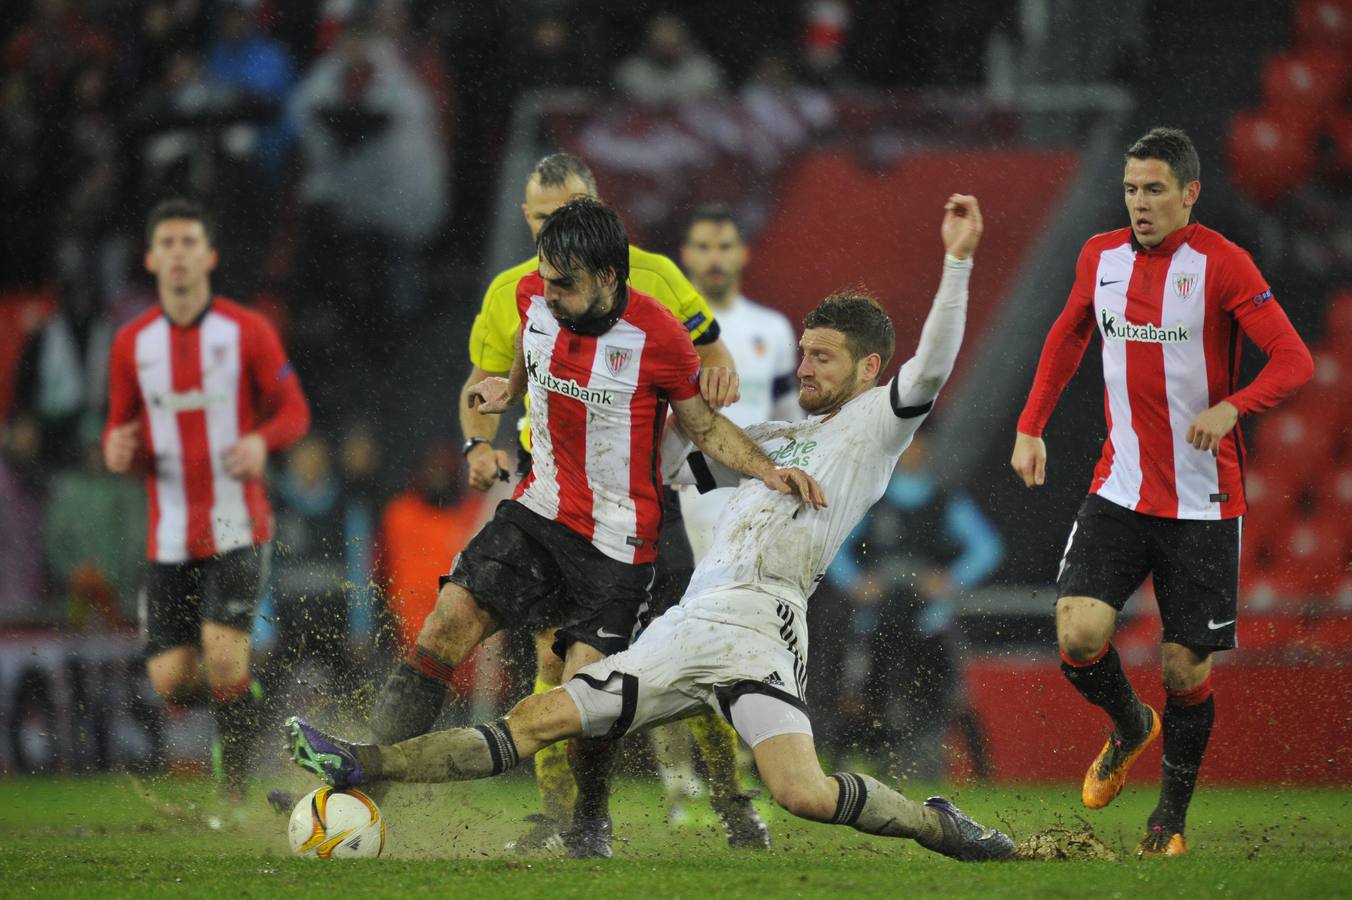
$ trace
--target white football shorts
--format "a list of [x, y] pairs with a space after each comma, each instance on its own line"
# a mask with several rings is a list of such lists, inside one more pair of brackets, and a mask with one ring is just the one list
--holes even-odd
[[[658, 616], [627, 650], [584, 667], [563, 685], [578, 706], [585, 736], [613, 738], [699, 713], [709, 707], [727, 719], [751, 748], [771, 737], [789, 733], [813, 734], [804, 698], [806, 641], [801, 638], [798, 618], [788, 607], [770, 598], [768, 603], [779, 629], [751, 628], [705, 618], [686, 606], [677, 606]], [[746, 602], [766, 606], [766, 594], [748, 591]]]

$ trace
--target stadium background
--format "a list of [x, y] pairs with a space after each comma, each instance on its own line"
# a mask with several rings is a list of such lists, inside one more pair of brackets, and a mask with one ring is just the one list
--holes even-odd
[[[640, 245], [675, 256], [682, 217], [700, 201], [723, 200], [740, 215], [753, 251], [745, 293], [796, 318], [826, 291], [860, 280], [878, 293], [898, 322], [900, 358], [916, 335], [936, 274], [935, 209], [950, 189], [975, 192], [988, 212], [966, 347], [930, 425], [936, 478], [967, 490], [996, 522], [1007, 555], [990, 584], [959, 599], [971, 651], [966, 678], [1001, 780], [1075, 780], [1100, 738], [1096, 722], [1058, 675], [1051, 627], [1051, 574], [1104, 433], [1096, 353], [1090, 353], [1048, 428], [1053, 470], [1042, 493], [1025, 493], [1006, 466], [1016, 417], [1047, 327], [1063, 303], [1081, 241], [1123, 222], [1117, 185], [1122, 148], [1155, 123], [1187, 127], [1204, 159], [1199, 219], [1249, 248], [1318, 360], [1316, 382], [1279, 410], [1246, 425], [1252, 512], [1246, 523], [1241, 646], [1218, 666], [1218, 727], [1202, 781], [1347, 783], [1352, 641], [1352, 125], [1352, 4], [1330, 0], [1259, 4], [1236, 16], [1230, 3], [1036, 0], [937, 4], [830, 0], [783, 3], [450, 2], [29, 0], [0, 8], [0, 614], [0, 772], [60, 772], [181, 767], [205, 756], [206, 716], [164, 710], [145, 684], [131, 626], [142, 536], [140, 486], [101, 473], [93, 457], [103, 410], [101, 340], [155, 297], [140, 267], [141, 221], [159, 196], [183, 191], [206, 201], [220, 219], [218, 291], [260, 308], [281, 328], [316, 412], [315, 438], [271, 465], [280, 523], [305, 539], [283, 546], [273, 597], [258, 626], [261, 661], [289, 660], [279, 682], [302, 704], [332, 705], [328, 683], [355, 658], [363, 680], [381, 671], [391, 651], [380, 608], [397, 551], [418, 555], [382, 510], [430, 480], [458, 522], [482, 516], [490, 505], [444, 487], [461, 485], [454, 400], [467, 369], [467, 331], [489, 277], [531, 253], [517, 205], [531, 163], [556, 148], [585, 157]], [[834, 741], [845, 639], [850, 599], [825, 589], [813, 599], [812, 703], [829, 752], [859, 750]], [[663, 9], [688, 25], [690, 78], [619, 75]], [[482, 713], [522, 690], [524, 653], [510, 644], [481, 662], [456, 716]], [[1135, 600], [1117, 642], [1147, 699], [1160, 694], [1153, 667], [1158, 634], [1148, 590]], [[953, 775], [968, 771], [958, 743], [945, 760]], [[286, 630], [297, 597], [312, 601]], [[300, 639], [318, 651], [292, 659]], [[1137, 770], [1148, 781], [1159, 751]], [[362, 56], [342, 60], [363, 34]]]

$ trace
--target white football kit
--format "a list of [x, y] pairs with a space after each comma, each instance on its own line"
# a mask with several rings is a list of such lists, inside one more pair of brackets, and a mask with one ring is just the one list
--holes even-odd
[[[802, 419], [794, 378], [798, 355], [795, 331], [788, 318], [778, 311], [754, 302], [738, 294], [727, 307], [716, 311], [721, 337], [736, 364], [740, 387], [740, 400], [722, 410], [723, 414], [740, 427], [774, 420], [795, 421]], [[717, 519], [732, 493], [732, 488], [720, 488], [702, 493], [691, 488], [679, 492], [681, 512], [695, 562], [699, 562], [710, 548]]]
[[805, 705], [807, 648], [806, 603], [838, 549], [885, 489], [897, 463], [951, 371], [963, 336], [970, 262], [948, 259], [916, 353], [888, 385], [867, 390], [834, 411], [798, 422], [763, 423], [745, 430], [780, 466], [802, 468], [820, 483], [829, 506], [817, 511], [795, 496], [776, 493], [757, 479], [743, 478], [697, 453], [678, 428], [668, 427], [663, 446], [663, 471], [678, 483], [738, 485], [717, 523], [711, 550], [697, 566], [681, 603], [655, 619], [629, 649], [585, 667], [564, 685], [578, 706], [586, 736], [613, 737], [694, 714], [707, 705], [726, 717], [750, 746], [782, 733], [812, 733]]

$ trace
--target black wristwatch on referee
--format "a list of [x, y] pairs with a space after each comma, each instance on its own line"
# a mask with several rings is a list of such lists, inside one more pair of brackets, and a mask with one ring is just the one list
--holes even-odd
[[[474, 447], [479, 444], [488, 444], [491, 446], [492, 442], [488, 439], [478, 436], [467, 439], [462, 447], [462, 454], [467, 457]], [[510, 478], [510, 473], [499, 466], [497, 472], [497, 479], [506, 483]]]
[[486, 438], [477, 436], [467, 439], [462, 447], [462, 454], [467, 457], [476, 445], [481, 444], [487, 444], [491, 445], [493, 442]]

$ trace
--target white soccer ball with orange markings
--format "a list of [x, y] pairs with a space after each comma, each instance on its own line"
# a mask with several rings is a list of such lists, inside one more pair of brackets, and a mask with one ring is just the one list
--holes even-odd
[[386, 835], [385, 821], [376, 803], [362, 792], [355, 790], [340, 791], [330, 787], [322, 787], [310, 793], [298, 802], [290, 818], [288, 833], [291, 850], [298, 856], [325, 859], [354, 858], [372, 858], [380, 856], [384, 848]]

